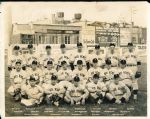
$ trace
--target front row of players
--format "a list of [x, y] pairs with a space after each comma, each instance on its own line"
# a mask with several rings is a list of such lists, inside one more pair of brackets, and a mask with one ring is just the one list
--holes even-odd
[[[136, 73], [135, 75], [127, 69], [125, 60], [120, 60], [121, 66], [120, 64], [120, 69], [117, 69], [111, 68], [111, 62], [110, 60], [106, 60], [106, 68], [98, 71], [97, 62], [99, 61], [95, 59], [93, 59], [93, 63], [94, 63], [93, 67], [94, 69], [92, 71], [88, 70], [87, 72], [83, 71], [82, 64], [83, 64], [81, 60], [77, 61], [77, 69], [76, 69], [68, 75], [67, 76], [59, 75], [61, 71], [59, 72], [52, 71], [54, 72], [47, 77], [44, 73], [45, 77], [39, 76], [38, 72], [34, 73], [36, 69], [37, 62], [35, 61], [32, 62], [31, 70], [32, 74], [29, 78], [25, 79], [27, 78], [22, 74], [25, 73], [21, 69], [21, 64], [20, 62], [16, 62], [16, 69], [15, 67], [16, 72], [15, 73], [11, 72], [10, 78], [11, 82], [11, 86], [9, 87], [8, 91], [13, 97], [16, 101], [21, 101], [21, 105], [22, 104], [26, 106], [32, 106], [41, 104], [44, 100], [48, 105], [54, 105], [58, 106], [63, 103], [65, 102], [71, 105], [76, 105], [80, 104], [84, 105], [85, 103], [100, 104], [106, 101], [106, 102], [115, 103], [119, 104], [128, 102], [130, 97], [131, 97], [131, 93], [133, 93], [134, 99], [137, 99], [137, 95], [138, 87], [137, 80], [140, 76], [140, 74]], [[48, 60], [47, 65], [47, 70], [51, 70], [49, 72], [53, 70], [51, 67], [52, 62]], [[61, 61], [62, 69], [64, 70], [66, 69], [65, 65], [65, 61]], [[16, 76], [18, 72], [18, 77], [16, 77]]]

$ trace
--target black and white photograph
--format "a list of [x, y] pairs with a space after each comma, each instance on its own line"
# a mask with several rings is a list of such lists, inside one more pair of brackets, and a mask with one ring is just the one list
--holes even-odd
[[5, 25], [4, 33], [5, 43], [5, 77], [4, 81], [5, 85], [5, 117], [48, 116], [105, 116], [109, 117], [114, 116], [147, 116], [147, 45], [148, 9], [148, 2], [11, 2], [1, 3], [4, 10], [3, 18]]

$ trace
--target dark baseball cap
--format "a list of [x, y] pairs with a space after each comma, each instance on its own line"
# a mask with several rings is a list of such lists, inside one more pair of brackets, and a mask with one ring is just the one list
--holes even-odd
[[49, 49], [51, 49], [51, 47], [52, 46], [48, 45], [44, 48]]
[[14, 46], [13, 50], [14, 49], [15, 50], [19, 50], [21, 48], [18, 46]]
[[32, 64], [38, 65], [37, 64], [38, 62], [34, 60], [33, 62], [32, 60]]
[[128, 43], [128, 46], [133, 46], [133, 43]]
[[61, 64], [62, 65], [66, 64], [67, 62], [66, 61], [62, 61]]
[[52, 75], [51, 78], [51, 80], [57, 80], [57, 76], [56, 75]]
[[33, 48], [33, 46], [34, 45], [30, 44], [28, 46], [29, 50], [31, 48]]
[[79, 65], [83, 64], [83, 61], [82, 60], [78, 60], [77, 63]]
[[126, 64], [126, 60], [121, 60], [120, 63], [124, 65]]
[[48, 62], [47, 60], [47, 66], [49, 64], [53, 64], [53, 62], [49, 60]]
[[110, 45], [110, 47], [113, 46], [115, 47], [115, 44], [114, 43], [110, 43], [109, 47]]
[[99, 79], [99, 75], [98, 74], [94, 74], [93, 77], [95, 79]]
[[77, 76], [75, 76], [74, 79], [75, 82], [79, 82], [80, 80], [81, 79]]
[[114, 74], [114, 79], [118, 79], [119, 78], [119, 74]]
[[78, 44], [77, 42], [77, 47], [83, 46], [81, 45], [83, 44], [79, 42]]
[[93, 63], [97, 63], [98, 62], [97, 58], [95, 58], [91, 61], [93, 61]]
[[107, 65], [111, 65], [111, 60], [107, 59], [106, 58], [105, 62]]
[[60, 47], [61, 48], [65, 48], [66, 47], [65, 44], [61, 44]]
[[36, 81], [35, 77], [31, 76], [30, 75], [29, 81]]
[[95, 49], [100, 49], [100, 45], [95, 45]]
[[20, 59], [18, 62], [17, 60], [15, 64], [21, 64], [21, 63]]

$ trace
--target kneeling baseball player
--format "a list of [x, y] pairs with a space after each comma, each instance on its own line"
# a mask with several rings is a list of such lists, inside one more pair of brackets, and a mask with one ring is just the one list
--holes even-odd
[[80, 78], [77, 76], [75, 76], [73, 80], [73, 84], [69, 86], [66, 92], [66, 97], [65, 95], [64, 100], [68, 103], [70, 103], [70, 105], [81, 105], [79, 104], [85, 105], [85, 101], [88, 97], [89, 93], [87, 89], [85, 88], [85, 84], [84, 86], [80, 81]]
[[109, 91], [110, 92], [106, 93], [106, 96], [111, 103], [115, 103], [119, 104], [128, 102], [129, 98], [131, 95], [130, 89], [123, 83], [119, 81], [120, 79], [119, 74], [114, 74], [114, 79], [112, 80], [114, 80], [109, 86]]

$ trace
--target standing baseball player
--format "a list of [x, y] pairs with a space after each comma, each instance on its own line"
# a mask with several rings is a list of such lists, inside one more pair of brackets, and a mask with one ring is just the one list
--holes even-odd
[[72, 79], [72, 71], [69, 67], [68, 69], [68, 65], [66, 61], [65, 60], [61, 62], [61, 68], [58, 72], [57, 74], [58, 76], [58, 80], [61, 81], [71, 81]]
[[24, 72], [21, 68], [21, 63], [22, 62], [18, 61], [15, 63], [15, 70], [12, 70], [10, 73], [10, 79], [11, 85], [8, 90], [8, 92], [12, 97], [13, 95], [13, 98], [17, 101], [21, 99], [21, 86], [25, 84], [26, 80], [26, 75], [27, 77], [25, 70]]
[[88, 77], [87, 70], [84, 66], [83, 68], [83, 64], [82, 60], [78, 60], [77, 63], [77, 67], [73, 70], [72, 77], [72, 78], [76, 76], [78, 76], [79, 77], [81, 81], [80, 80], [81, 84], [85, 85], [88, 80]]
[[25, 69], [26, 62], [23, 57], [20, 53], [20, 47], [16, 45], [17, 46], [14, 46], [13, 50], [14, 54], [13, 54], [9, 57], [7, 58], [9, 58], [8, 61], [8, 71], [13, 71], [11, 70], [15, 69], [15, 63], [19, 61], [19, 63], [20, 61], [22, 65], [22, 69], [25, 70]]
[[120, 79], [119, 74], [115, 74], [113, 80], [113, 81], [109, 86], [109, 91], [110, 92], [106, 93], [106, 97], [108, 98], [111, 103], [115, 103], [119, 104], [128, 102], [129, 100], [130, 95], [131, 97], [131, 93], [128, 87], [123, 83], [119, 81]]
[[116, 52], [115, 48], [115, 44], [114, 43], [110, 43], [109, 48], [106, 54], [106, 59], [112, 60], [111, 61], [111, 67], [113, 67], [117, 68], [119, 63], [120, 55], [120, 53]]
[[59, 53], [57, 57], [56, 55], [57, 59], [57, 70], [59, 70], [61, 66], [61, 62], [64, 61], [66, 61], [68, 68], [72, 69], [70, 67], [71, 60], [70, 62], [70, 58], [71, 56], [66, 50], [66, 45], [65, 44], [61, 44], [60, 47], [61, 51], [60, 55]]
[[53, 75], [51, 77], [51, 83], [49, 84], [44, 84], [43, 87], [44, 91], [46, 95], [46, 101], [48, 105], [52, 105], [52, 104], [56, 106], [60, 106], [59, 105], [62, 101], [64, 97], [66, 90], [64, 86], [63, 84], [62, 86], [62, 84], [58, 82], [57, 76]]
[[98, 74], [94, 74], [91, 81], [88, 83], [87, 82], [86, 88], [88, 89], [89, 93], [89, 97], [92, 102], [93, 105], [93, 103], [96, 104], [94, 103], [98, 104], [96, 103], [101, 104], [102, 103], [105, 95], [105, 93], [107, 90], [105, 85], [101, 77], [101, 80]]
[[66, 94], [64, 98], [64, 100], [68, 103], [70, 103], [70, 105], [81, 105], [79, 104], [85, 105], [85, 101], [88, 97], [89, 93], [87, 89], [86, 90], [85, 85], [81, 85], [80, 78], [77, 76], [76, 75], [73, 79], [73, 84], [69, 86], [66, 92]]
[[42, 102], [43, 98], [43, 94], [44, 92], [42, 88], [38, 85], [37, 84], [36, 85], [37, 81], [36, 77], [32, 76], [30, 76], [29, 80], [29, 84], [27, 85], [25, 90], [24, 91], [24, 92], [27, 96], [28, 98], [27, 99], [23, 98], [21, 100], [21, 104], [25, 105], [26, 107], [30, 107], [38, 105]]

